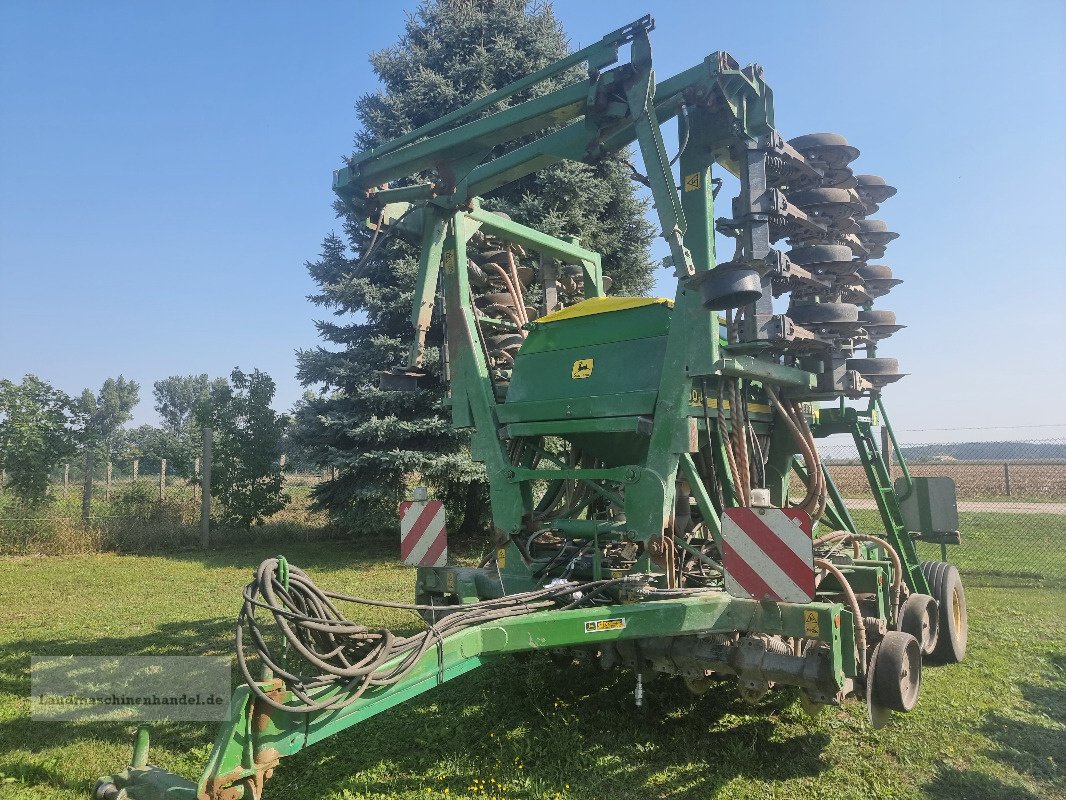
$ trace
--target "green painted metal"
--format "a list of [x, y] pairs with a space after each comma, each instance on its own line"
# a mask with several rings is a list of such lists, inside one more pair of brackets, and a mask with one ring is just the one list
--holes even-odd
[[846, 530], [854, 533], [858, 531], [856, 524], [849, 511], [842, 495], [827, 467], [823, 464], [822, 468], [824, 477], [827, 483], [828, 492], [831, 503], [828, 510], [832, 512], [835, 526], [841, 530]]
[[543, 233], [533, 228], [517, 223], [481, 209], [479, 200], [475, 198], [472, 202], [472, 209], [468, 215], [469, 219], [480, 224], [483, 230], [513, 243], [566, 263], [576, 264], [582, 267], [585, 279], [585, 297], [603, 296], [601, 257], [599, 253], [581, 247], [571, 242], [566, 242]]
[[735, 356], [721, 359], [716, 365], [716, 374], [768, 382], [785, 387], [814, 388], [818, 378], [812, 373], [792, 367], [756, 359], [749, 356]]
[[896, 460], [901, 470], [907, 487], [899, 499], [905, 499], [913, 489], [913, 482], [907, 464], [884, 406], [882, 398], [878, 395], [871, 399], [871, 410], [875, 410], [879, 413], [882, 424], [886, 430], [894, 451]]
[[[487, 623], [449, 636], [423, 655], [412, 671], [396, 684], [371, 688], [355, 702], [343, 708], [306, 715], [290, 714], [257, 703], [248, 687], [237, 687], [232, 700], [233, 720], [221, 728], [206, 767], [197, 784], [159, 770], [152, 771], [152, 780], [165, 788], [154, 794], [145, 791], [144, 763], [110, 778], [119, 786], [136, 786], [132, 800], [152, 799], [187, 800], [200, 796], [207, 797], [224, 785], [249, 787], [282, 758], [292, 755], [505, 654], [559, 648], [601, 647], [610, 642], [671, 636], [686, 636], [718, 632], [749, 631], [786, 636], [803, 636], [826, 643], [828, 659], [825, 690], [833, 693], [843, 686], [848, 668], [846, 632], [852, 628], [851, 614], [837, 603], [785, 604], [736, 599], [717, 592], [704, 596], [559, 611], [549, 611]], [[147, 733], [139, 734], [138, 747], [141, 762], [147, 759]], [[595, 622], [606, 619], [623, 621], [608, 629], [595, 630]], [[315, 699], [326, 699], [338, 695], [336, 687], [320, 689]], [[280, 682], [267, 681], [260, 684], [265, 691], [274, 691]], [[237, 790], [233, 800], [249, 800], [254, 795]], [[817, 619], [818, 636], [810, 636], [813, 619]], [[277, 695], [284, 701], [284, 690]]]
[[861, 414], [853, 407], [824, 409], [815, 430], [815, 436], [824, 436], [836, 433], [846, 433], [852, 436], [884, 527], [884, 536], [897, 551], [903, 563], [906, 582], [912, 591], [924, 594], [930, 594], [929, 587], [921, 567], [913, 539], [904, 524], [895, 492], [888, 469], [873, 432], [873, 417], [869, 411]]
[[[578, 567], [529, 544], [545, 532], [591, 551], [584, 579], [642, 572], [659, 593], [642, 598], [611, 596], [612, 605], [537, 612], [462, 630], [441, 640], [398, 683], [374, 687], [344, 709], [305, 715], [271, 709], [244, 686], [234, 694], [232, 722], [223, 726], [198, 786], [147, 765], [147, 733], [139, 734], [132, 767], [114, 778], [136, 800], [251, 800], [278, 761], [505, 654], [535, 650], [610, 646], [632, 640], [655, 641], [713, 633], [792, 637], [824, 643], [825, 698], [852, 693], [868, 654], [857, 652], [852, 613], [838, 602], [842, 588], [827, 576], [814, 603], [769, 603], [729, 596], [719, 585], [723, 566], [697, 547], [680, 524], [695, 507], [719, 553], [724, 553], [721, 517], [747, 491], [730, 474], [729, 426], [746, 414], [752, 425], [751, 448], [766, 448], [764, 485], [774, 506], [787, 507], [791, 472], [806, 477], [793, 436], [768, 404], [768, 388], [799, 399], [816, 396], [817, 376], [763, 341], [732, 342], [717, 311], [705, 309], [700, 285], [717, 266], [714, 242], [716, 169], [741, 175], [752, 151], [774, 137], [772, 93], [758, 67], [741, 68], [727, 53], [714, 53], [689, 70], [656, 83], [649, 42], [650, 18], [644, 18], [528, 77], [356, 158], [334, 175], [334, 190], [354, 211], [421, 246], [413, 297], [408, 371], [422, 369], [434, 303], [443, 292], [450, 371], [447, 402], [455, 429], [468, 432], [472, 459], [485, 465], [498, 554], [485, 568], [451, 566], [417, 569], [417, 593], [471, 604], [538, 588]], [[555, 237], [483, 209], [479, 195], [565, 159], [592, 163], [633, 143], [642, 153], [658, 219], [678, 281], [673, 301], [544, 322], [491, 324], [525, 337], [506, 380], [494, 377], [484, 325], [475, 305], [467, 267], [469, 242], [478, 232], [522, 248], [528, 256], [580, 267], [586, 299], [604, 295], [602, 256], [574, 241]], [[812, 411], [815, 436], [846, 432], [855, 440], [890, 543], [899, 551], [910, 590], [929, 593], [871, 427], [883, 405], [876, 393], [869, 409], [833, 408]], [[877, 601], [863, 612], [890, 622], [892, 568], [874, 548], [862, 547], [859, 556], [841, 561], [850, 586]], [[676, 547], [715, 575], [708, 590], [681, 598], [669, 568]], [[514, 96], [584, 61], [590, 67], [587, 79], [509, 106]], [[823, 524], [854, 532], [857, 528], [826, 470], [829, 501]], [[680, 191], [659, 129], [662, 122], [680, 115]], [[752, 253], [752, 222], [739, 220], [740, 251]], [[259, 687], [284, 701], [288, 696], [282, 681], [266, 680]], [[633, 550], [621, 568], [604, 549], [618, 545]], [[609, 70], [624, 43], [632, 43], [631, 62]], [[543, 501], [561, 500], [563, 511], [543, 519]], [[773, 679], [811, 688], [809, 673]], [[725, 390], [734, 380], [741, 400], [736, 408]], [[494, 159], [496, 148], [521, 138], [524, 142]], [[552, 448], [561, 441], [571, 448], [565, 458]], [[400, 179], [419, 181], [412, 185], [386, 185]]]

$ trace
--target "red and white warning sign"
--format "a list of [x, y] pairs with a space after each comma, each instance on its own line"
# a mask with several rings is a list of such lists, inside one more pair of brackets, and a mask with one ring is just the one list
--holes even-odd
[[445, 514], [443, 504], [438, 500], [404, 501], [399, 506], [401, 538], [401, 558], [407, 566], [444, 566], [447, 561], [447, 538], [445, 524]]
[[730, 508], [725, 510], [722, 522], [723, 554], [726, 590], [732, 596], [752, 599], [803, 603], [813, 601], [815, 594], [815, 573], [813, 561], [812, 520], [808, 513], [795, 509], [763, 508]]

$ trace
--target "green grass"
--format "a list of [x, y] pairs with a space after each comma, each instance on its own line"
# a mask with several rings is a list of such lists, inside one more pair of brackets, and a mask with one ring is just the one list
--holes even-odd
[[[976, 581], [970, 587], [970, 654], [965, 664], [926, 670], [919, 709], [880, 732], [870, 729], [858, 704], [808, 719], [788, 693], [779, 693], [757, 706], [745, 705], [728, 686], [695, 699], [675, 679], [659, 678], [646, 686], [646, 709], [632, 708], [632, 674], [555, 666], [548, 657], [503, 661], [481, 669], [285, 761], [267, 785], [267, 798], [528, 798], [863, 798], [1050, 798], [1066, 796], [1066, 592], [1050, 587], [986, 586]], [[0, 619], [0, 797], [4, 800], [83, 800], [96, 777], [128, 763], [132, 730], [128, 725], [36, 723], [27, 720], [30, 655], [191, 654], [228, 652], [241, 590], [256, 564], [279, 549], [274, 544], [168, 557], [104, 555], [1, 558]], [[285, 545], [284, 553], [324, 585], [371, 596], [408, 600], [413, 574], [396, 563], [392, 553], [333, 542]], [[156, 728], [151, 761], [194, 778], [205, 761], [214, 733], [209, 725], [181, 724]], [[379, 611], [366, 620], [396, 626], [411, 624], [402, 612]]]
[[[949, 560], [956, 564], [968, 579], [967, 586], [1038, 586], [1066, 590], [1066, 516], [1049, 514], [1026, 514], [959, 512], [962, 546], [949, 546]], [[853, 510], [852, 514], [860, 530], [883, 530], [878, 513], [871, 510]], [[918, 543], [919, 558], [930, 560], [940, 559], [940, 546]]]

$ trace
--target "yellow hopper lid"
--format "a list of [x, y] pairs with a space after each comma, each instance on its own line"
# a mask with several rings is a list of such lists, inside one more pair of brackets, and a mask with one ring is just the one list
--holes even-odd
[[673, 307], [674, 301], [667, 298], [623, 297], [595, 297], [584, 300], [573, 305], [536, 319], [536, 323], [547, 323], [587, 316], [624, 310], [656, 304], [664, 304], [669, 307]]

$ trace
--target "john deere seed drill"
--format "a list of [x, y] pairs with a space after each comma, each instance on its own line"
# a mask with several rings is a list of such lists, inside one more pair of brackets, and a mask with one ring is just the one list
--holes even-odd
[[[549, 650], [633, 673], [638, 703], [644, 678], [666, 672], [699, 693], [727, 678], [751, 701], [776, 687], [796, 687], [807, 710], [860, 698], [875, 726], [916, 706], [923, 661], [956, 662], [964, 656], [967, 636], [966, 598], [956, 569], [943, 561], [918, 562], [914, 541], [957, 542], [953, 485], [910, 477], [893, 436], [885, 437], [903, 471], [894, 486], [873, 429], [887, 424], [880, 391], [901, 376], [896, 360], [878, 355], [882, 341], [899, 329], [894, 314], [873, 304], [899, 282], [879, 260], [896, 234], [872, 216], [896, 190], [876, 175], [855, 175], [850, 165], [860, 153], [838, 134], [817, 133], [786, 140], [775, 126], [772, 92], [758, 66], [743, 67], [722, 51], [670, 79], [655, 80], [646, 17], [531, 75], [354, 159], [334, 175], [333, 190], [376, 231], [363, 261], [390, 235], [415, 242], [421, 253], [412, 306], [412, 340], [406, 364], [381, 366], [381, 391], [415, 390], [428, 367], [443, 370], [452, 425], [468, 433], [472, 458], [484, 464], [490, 488], [494, 543], [478, 567], [447, 564], [441, 553], [439, 507], [421, 490], [402, 509], [403, 552], [417, 566], [413, 609], [424, 617], [427, 629], [408, 636], [367, 628], [344, 610], [367, 600], [321, 589], [282, 558], [265, 561], [246, 589], [237, 627], [237, 660], [243, 679], [202, 775], [195, 783], [148, 765], [148, 728], [139, 730], [131, 767], [98, 783], [100, 800], [255, 800], [282, 759], [490, 661], [532, 650]], [[555, 238], [494, 211], [481, 195], [565, 159], [592, 164], [636, 144], [678, 285], [673, 299], [611, 296], [600, 255], [575, 238]], [[818, 454], [817, 440], [835, 433], [853, 437], [883, 524], [876, 532], [859, 531]], [[551, 92], [527, 90], [585, 63], [588, 77]], [[740, 183], [736, 197], [715, 215], [716, 193], [726, 172]], [[720, 263], [715, 254], [715, 231], [735, 240], [735, 253]], [[669, 156], [659, 128], [677, 119], [677, 156]]]

